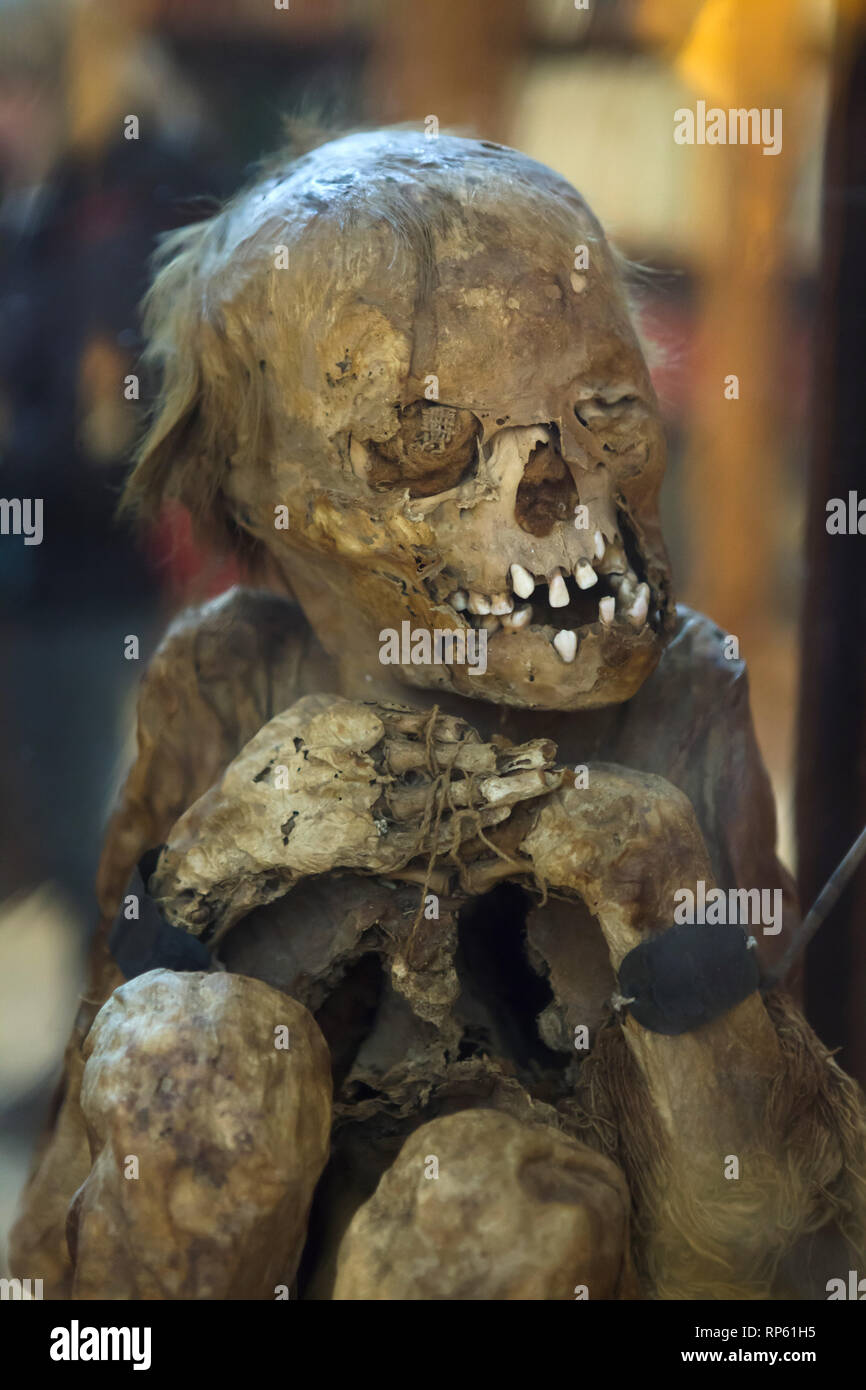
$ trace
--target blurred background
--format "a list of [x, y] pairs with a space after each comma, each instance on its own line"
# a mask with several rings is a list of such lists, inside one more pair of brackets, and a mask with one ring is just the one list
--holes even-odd
[[[195, 550], [183, 514], [169, 514], [142, 543], [112, 521], [120, 485], [146, 403], [129, 383], [141, 345], [137, 309], [158, 234], [209, 214], [281, 140], [282, 117], [296, 113], [339, 126], [426, 119], [522, 148], [577, 184], [623, 252], [654, 269], [642, 289], [646, 329], [661, 349], [655, 375], [671, 446], [663, 513], [679, 596], [736, 636], [749, 667], [755, 720], [780, 811], [780, 850], [809, 902], [866, 819], [863, 540], [826, 534], [826, 500], [866, 486], [863, 465], [866, 90], [862, 6], [855, 0], [280, 0], [0, 0], [0, 496], [44, 498], [44, 543], [0, 534], [0, 1250], [72, 1020], [94, 908], [92, 885], [106, 811], [130, 756], [135, 685], [168, 620], [181, 606], [219, 592], [238, 577], [221, 558]], [[865, 1080], [866, 890], [853, 885], [809, 956], [804, 995], [810, 1017], [850, 1070]], [[756, 147], [675, 144], [674, 111], [706, 106], [783, 108], [783, 151], [769, 158]], [[139, 638], [139, 661], [124, 658], [127, 636]], [[731, 374], [739, 379], [738, 399], [724, 393]]]

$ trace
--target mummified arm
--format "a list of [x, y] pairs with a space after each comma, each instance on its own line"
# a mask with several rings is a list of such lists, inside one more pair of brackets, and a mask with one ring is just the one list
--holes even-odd
[[348, 868], [389, 878], [425, 879], [440, 864], [460, 865], [462, 848], [509, 818], [514, 806], [545, 794], [560, 784], [562, 773], [553, 769], [556, 747], [548, 740], [537, 739], [518, 746], [484, 742], [464, 721], [432, 711], [422, 713], [400, 704], [362, 703], [330, 695], [307, 696], [267, 723], [232, 762], [221, 779], [176, 822], [149, 881], [149, 890], [167, 921], [213, 944], [254, 907], [281, 896], [302, 878]]
[[[755, 991], [726, 1013], [680, 1036], [665, 1036], [642, 1027], [624, 1011], [620, 1028], [632, 1062], [612, 1047], [595, 1066], [594, 1085], [606, 1095], [621, 1128], [621, 1159], [638, 1203], [639, 1260], [657, 1297], [767, 1297], [776, 1290], [780, 1268], [803, 1234], [838, 1221], [855, 1238], [864, 1231], [864, 1119], [853, 1087], [822, 1049], [792, 1005], [768, 1009]], [[588, 789], [565, 785], [547, 798], [522, 846], [539, 877], [558, 891], [578, 895], [595, 915], [606, 938], [614, 971], [646, 935], [670, 927], [676, 891], [714, 885], [706, 851], [689, 799], [662, 778], [609, 765], [590, 765]]]
[[706, 845], [716, 882], [724, 889], [739, 886], [780, 892], [785, 922], [781, 932], [759, 935], [758, 954], [765, 965], [782, 953], [786, 937], [798, 925], [799, 915], [793, 881], [776, 857], [776, 814], [771, 784], [758, 747], [750, 705], [747, 667], [743, 660], [731, 658], [726, 637], [707, 617], [679, 606], [675, 631], [656, 670], [629, 704], [616, 711], [604, 733], [593, 745], [595, 759], [659, 775], [684, 792], [692, 805]]

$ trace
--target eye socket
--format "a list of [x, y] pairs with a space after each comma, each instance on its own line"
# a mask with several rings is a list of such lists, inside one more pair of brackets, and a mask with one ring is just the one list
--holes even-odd
[[416, 401], [401, 411], [399, 430], [390, 440], [376, 445], [368, 476], [368, 483], [379, 488], [397, 487], [407, 488], [411, 496], [429, 496], [456, 486], [476, 461], [480, 423], [471, 411], [429, 401]]
[[647, 404], [638, 395], [619, 391], [615, 387], [597, 391], [593, 396], [584, 399], [574, 405], [574, 413], [580, 424], [590, 431], [606, 453], [621, 454], [632, 448], [639, 439], [645, 427], [649, 414]]
[[587, 428], [595, 428], [598, 424], [616, 420], [625, 413], [632, 413], [635, 408], [642, 408], [643, 404], [638, 396], [632, 394], [609, 392], [609, 398], [600, 393], [574, 404], [574, 413], [579, 422]]

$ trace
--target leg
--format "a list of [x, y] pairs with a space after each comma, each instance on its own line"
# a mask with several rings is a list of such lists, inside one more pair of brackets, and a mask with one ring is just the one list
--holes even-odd
[[331, 1112], [330, 1058], [316, 1023], [302, 1006], [258, 981], [227, 974], [181, 974], [160, 970], [139, 977], [117, 990], [97, 1018], [86, 1041], [81, 1103], [93, 1154], [93, 1167], [70, 1207], [68, 1229], [74, 1299], [269, 1299], [279, 1285], [291, 1286], [302, 1249], [312, 1192], [327, 1158]]
[[630, 1279], [627, 1250], [629, 1198], [624, 1178], [615, 1164], [548, 1125], [526, 1125], [497, 1110], [470, 1110], [434, 1119], [411, 1134], [371, 1198], [357, 1211], [340, 1246], [334, 1300], [537, 1300], [608, 1299], [627, 1295]]

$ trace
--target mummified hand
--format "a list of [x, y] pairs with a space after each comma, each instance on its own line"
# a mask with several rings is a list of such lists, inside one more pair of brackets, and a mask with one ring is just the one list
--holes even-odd
[[149, 890], [168, 922], [214, 942], [255, 906], [281, 896], [301, 878], [343, 868], [394, 877], [414, 863], [415, 869], [456, 858], [461, 845], [508, 818], [515, 804], [543, 795], [561, 784], [562, 774], [552, 769], [556, 745], [544, 739], [513, 747], [484, 742], [464, 721], [435, 712], [420, 712], [398, 705], [368, 704], [320, 695], [305, 697], [263, 726], [228, 767], [223, 777], [178, 820], [149, 880]]

